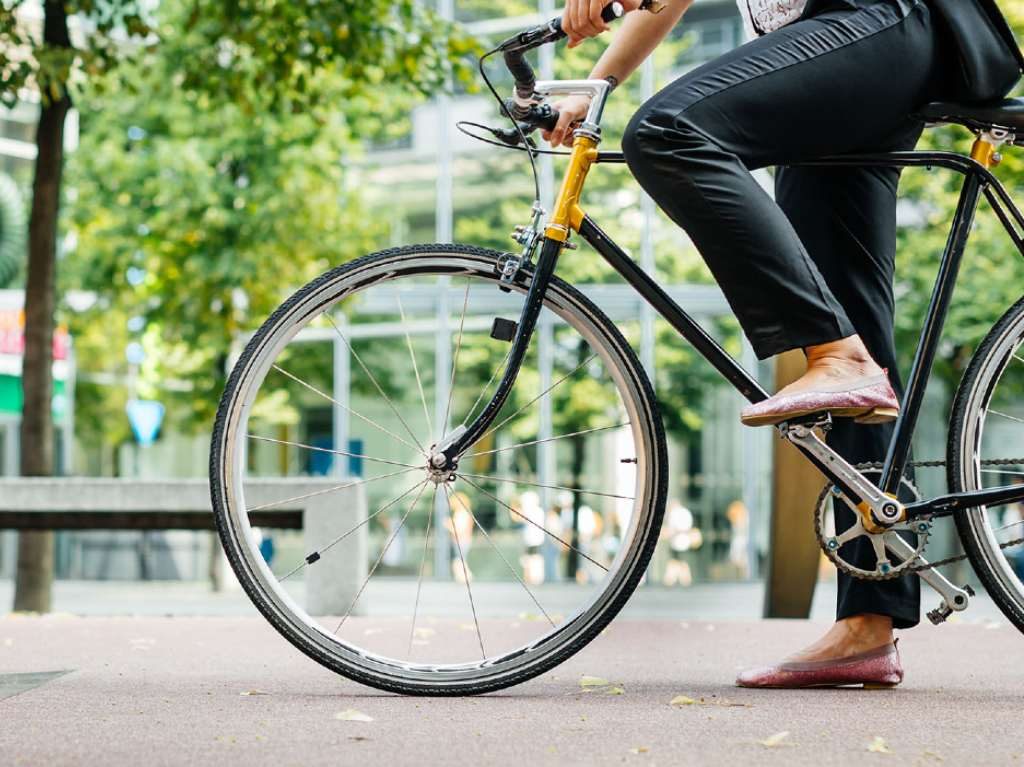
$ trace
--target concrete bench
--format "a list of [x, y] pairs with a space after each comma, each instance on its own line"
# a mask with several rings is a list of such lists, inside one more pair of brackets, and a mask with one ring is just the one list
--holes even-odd
[[[0, 477], [0, 530], [214, 530], [208, 483], [205, 479], [147, 480], [73, 477], [37, 478]], [[337, 487], [347, 484], [343, 478], [304, 478], [247, 480], [245, 501], [251, 507], [274, 503], [274, 507], [249, 513], [255, 527], [303, 530], [305, 551], [313, 551], [367, 517], [364, 486]], [[306, 609], [313, 615], [345, 613], [367, 573], [367, 526], [363, 526], [347, 538], [345, 549], [336, 556], [325, 556], [305, 571]]]

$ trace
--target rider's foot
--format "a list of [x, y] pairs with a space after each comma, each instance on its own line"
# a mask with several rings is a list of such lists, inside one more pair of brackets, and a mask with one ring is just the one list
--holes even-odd
[[767, 399], [744, 408], [741, 414], [742, 423], [753, 426], [774, 424], [795, 417], [828, 410], [838, 416], [854, 417], [860, 423], [878, 423], [894, 419], [898, 412], [898, 400], [888, 380], [887, 372], [876, 364], [857, 335], [833, 342], [805, 348], [808, 367], [804, 375]]
[[736, 684], [746, 687], [800, 687], [854, 685], [889, 687], [901, 683], [903, 676], [903, 670], [893, 637], [891, 617], [868, 614], [855, 616], [838, 621], [821, 639], [775, 666], [746, 670], [737, 677]]

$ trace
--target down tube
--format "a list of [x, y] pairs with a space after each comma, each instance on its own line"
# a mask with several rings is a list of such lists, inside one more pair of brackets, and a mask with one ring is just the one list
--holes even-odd
[[584, 215], [578, 232], [654, 309], [734, 386], [743, 396], [753, 403], [766, 399], [769, 395], [750, 374], [737, 362], [646, 273], [588, 217]]

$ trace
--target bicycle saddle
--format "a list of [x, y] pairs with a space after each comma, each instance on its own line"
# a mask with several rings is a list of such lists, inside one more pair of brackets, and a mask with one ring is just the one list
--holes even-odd
[[1005, 128], [1017, 132], [1024, 131], [1024, 98], [1011, 98], [1000, 101], [980, 104], [966, 104], [951, 102], [936, 102], [928, 104], [917, 112], [918, 116], [928, 123], [955, 123], [963, 125], [973, 130], [989, 130], [993, 128]]

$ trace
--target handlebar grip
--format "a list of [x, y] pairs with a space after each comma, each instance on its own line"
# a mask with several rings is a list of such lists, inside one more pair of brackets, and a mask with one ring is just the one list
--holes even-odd
[[537, 127], [547, 131], [552, 131], [556, 127], [560, 115], [559, 111], [547, 104], [545, 104], [536, 109], [536, 118], [533, 122]]
[[602, 9], [601, 17], [604, 22], [609, 23], [623, 16], [625, 11], [620, 2], [611, 2]]

